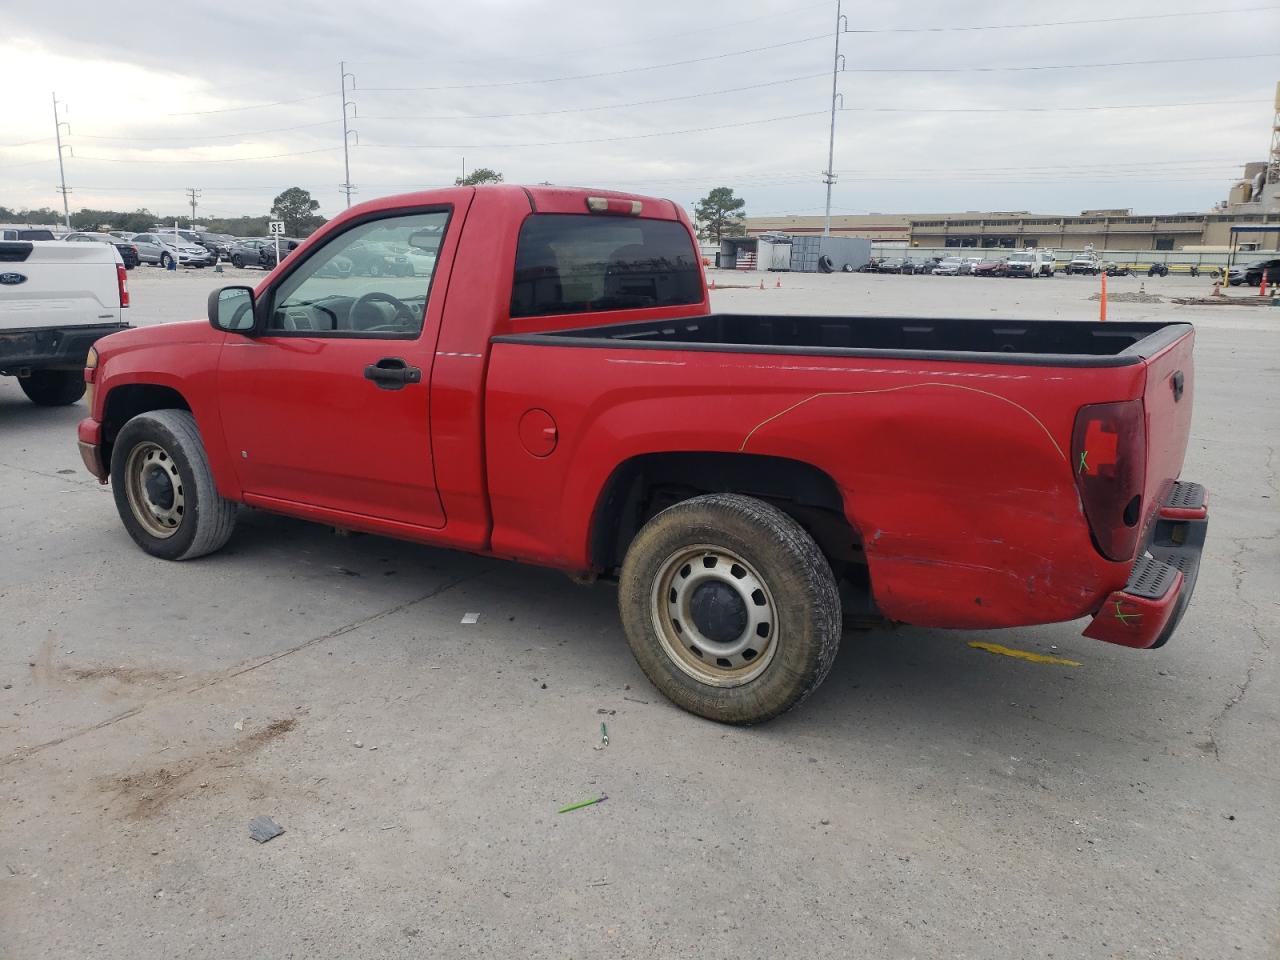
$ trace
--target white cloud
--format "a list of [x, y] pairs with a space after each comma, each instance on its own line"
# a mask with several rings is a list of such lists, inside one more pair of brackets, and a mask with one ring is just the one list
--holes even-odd
[[[262, 212], [279, 189], [296, 183], [312, 191], [330, 215], [342, 205], [338, 62], [344, 58], [355, 75], [360, 145], [352, 148], [352, 177], [361, 198], [451, 182], [463, 164], [500, 168], [509, 180], [617, 186], [671, 197], [688, 205], [716, 184], [735, 186], [754, 212], [821, 212], [825, 192], [818, 173], [825, 166], [834, 4], [742, 2], [690, 5], [658, 0], [639, 6], [575, 2], [381, 5], [367, 10], [327, 0], [252, 8], [187, 4], [174, 16], [71, 0], [56, 5], [19, 0], [6, 5], [10, 37], [0, 41], [0, 81], [10, 93], [0, 154], [0, 205], [58, 205], [50, 91], [69, 104], [73, 155], [67, 162], [73, 207], [149, 208], [158, 213], [181, 211], [186, 187], [202, 188], [202, 211], [212, 216]], [[852, 28], [935, 27], [1151, 14], [1151, 20], [1019, 30], [845, 35], [844, 112], [838, 117], [836, 211], [918, 211], [1024, 209], [1070, 213], [1086, 207], [1133, 207], [1142, 212], [1203, 209], [1221, 196], [1242, 165], [1265, 150], [1279, 58], [1024, 72], [952, 73], [853, 72], [921, 67], [1027, 66], [1201, 57], [1272, 51], [1278, 11], [1160, 19], [1154, 15], [1210, 9], [1209, 3], [1137, 1], [1122, 10], [1094, 4], [1049, 8], [999, 0], [975, 8], [936, 3], [874, 7], [849, 4]], [[1175, 103], [1194, 100], [1256, 100], [1230, 105], [1048, 113], [947, 113], [940, 109]], [[711, 132], [553, 146], [512, 145], [600, 139], [720, 126]], [[650, 70], [636, 69], [816, 37], [762, 52]], [[633, 106], [609, 106], [790, 80], [733, 93]], [[548, 115], [459, 120], [467, 115], [563, 112]], [[772, 123], [728, 126], [792, 114], [817, 114]], [[461, 88], [393, 92], [390, 87]]]

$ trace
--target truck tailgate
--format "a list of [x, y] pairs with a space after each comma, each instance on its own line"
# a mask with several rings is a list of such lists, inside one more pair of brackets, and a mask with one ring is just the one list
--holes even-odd
[[115, 265], [122, 262], [114, 248], [107, 244], [52, 241], [29, 242], [19, 241], [0, 243], [0, 320], [0, 330], [14, 330], [102, 325], [122, 322], [120, 292]]
[[1143, 496], [1144, 519], [1149, 521], [1164, 501], [1180, 473], [1188, 443], [1193, 407], [1193, 361], [1194, 331], [1190, 331], [1146, 361], [1146, 382], [1143, 396], [1146, 432], [1147, 462]]

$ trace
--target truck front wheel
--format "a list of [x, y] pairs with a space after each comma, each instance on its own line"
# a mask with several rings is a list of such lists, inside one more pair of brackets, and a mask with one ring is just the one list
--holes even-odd
[[142, 413], [127, 422], [117, 437], [111, 455], [111, 479], [116, 507], [129, 534], [148, 554], [170, 560], [192, 559], [217, 550], [227, 542], [235, 525], [237, 504], [218, 495], [194, 417], [189, 411], [169, 409]]
[[683, 501], [652, 518], [635, 537], [624, 560], [619, 587], [620, 616], [634, 657], [654, 685], [678, 706], [719, 723], [750, 724], [769, 720], [796, 706], [818, 687], [833, 664], [841, 633], [842, 615], [838, 590], [829, 565], [813, 539], [795, 520], [768, 503], [739, 494], [712, 494]]
[[34, 403], [41, 406], [63, 406], [75, 403], [85, 394], [86, 386], [82, 370], [37, 370], [31, 372], [29, 376], [19, 378], [19, 385], [28, 398]]

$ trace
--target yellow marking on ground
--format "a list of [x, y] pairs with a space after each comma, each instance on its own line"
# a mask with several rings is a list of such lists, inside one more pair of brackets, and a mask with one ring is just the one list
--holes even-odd
[[982, 641], [971, 641], [967, 645], [972, 648], [983, 650], [987, 652], [1037, 663], [1078, 667], [1082, 666], [1081, 662], [1054, 656], [1035, 653], [1006, 647], [998, 644]]

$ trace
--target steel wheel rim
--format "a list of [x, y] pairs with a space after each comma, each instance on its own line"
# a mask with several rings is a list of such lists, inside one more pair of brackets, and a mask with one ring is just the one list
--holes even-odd
[[[738, 687], [759, 677], [771, 663], [778, 646], [778, 611], [766, 582], [749, 562], [734, 552], [718, 545], [700, 544], [679, 549], [664, 561], [654, 582], [650, 605], [655, 629], [665, 653], [680, 670], [700, 683], [720, 687]], [[708, 597], [727, 601], [731, 612], [742, 615], [742, 628], [730, 637], [709, 635], [705, 616], [695, 614], [695, 608], [706, 610]], [[742, 607], [735, 607], [733, 596]]]
[[[125, 483], [128, 500], [133, 516], [149, 535], [158, 539], [166, 539], [173, 536], [180, 528], [185, 512], [184, 488], [178, 468], [171, 455], [155, 442], [147, 441], [137, 445], [131, 450], [125, 466]], [[161, 476], [168, 485], [164, 487], [157, 481]], [[170, 496], [163, 496], [166, 490]]]

